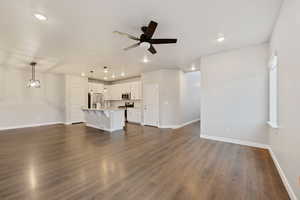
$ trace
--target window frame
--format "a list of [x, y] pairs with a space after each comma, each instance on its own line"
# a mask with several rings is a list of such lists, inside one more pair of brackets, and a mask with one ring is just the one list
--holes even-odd
[[270, 59], [269, 66], [269, 119], [268, 124], [273, 128], [279, 128], [278, 121], [278, 56], [276, 52], [274, 53], [273, 53]]

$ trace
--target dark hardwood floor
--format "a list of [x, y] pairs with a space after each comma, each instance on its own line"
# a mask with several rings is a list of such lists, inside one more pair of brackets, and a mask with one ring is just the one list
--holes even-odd
[[199, 123], [195, 123], [186, 127], [176, 130], [154, 128], [128, 124], [126, 132], [121, 131], [110, 134], [94, 129], [88, 128], [81, 124], [68, 126], [60, 125], [4, 131], [0, 132], [0, 199], [27, 199], [50, 200], [54, 199], [73, 200], [79, 199], [88, 200], [284, 200], [289, 199], [284, 187], [269, 154], [266, 150], [202, 139], [199, 136]]

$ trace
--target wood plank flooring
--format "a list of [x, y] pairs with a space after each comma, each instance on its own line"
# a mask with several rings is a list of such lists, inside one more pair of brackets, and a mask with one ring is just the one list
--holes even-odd
[[180, 129], [174, 130], [140, 126], [128, 123], [126, 131], [121, 131], [110, 134], [94, 129], [88, 128], [81, 124], [68, 126], [60, 125], [4, 131], [0, 131], [0, 199], [75, 200], [79, 199], [88, 200], [285, 200], [289, 198], [269, 154], [266, 150], [207, 140], [199, 137], [200, 123], [195, 123]]

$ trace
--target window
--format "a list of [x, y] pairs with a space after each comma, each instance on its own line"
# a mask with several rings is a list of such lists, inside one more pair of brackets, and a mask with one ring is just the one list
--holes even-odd
[[269, 119], [268, 124], [273, 128], [278, 128], [278, 79], [277, 81], [278, 75], [278, 57], [276, 53], [274, 53], [271, 58], [270, 60], [269, 67]]

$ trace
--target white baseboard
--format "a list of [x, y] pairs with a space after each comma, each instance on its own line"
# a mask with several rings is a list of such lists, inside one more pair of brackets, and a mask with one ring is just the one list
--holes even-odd
[[199, 119], [192, 120], [188, 122], [182, 124], [176, 127], [176, 128], [180, 128], [188, 125], [196, 122], [200, 121], [200, 117]]
[[190, 124], [200, 121], [200, 119], [196, 119], [182, 124], [180, 125], [167, 125], [159, 126], [159, 128], [165, 128], [176, 129], [181, 128]]
[[86, 121], [68, 121], [63, 123], [66, 125], [72, 125], [74, 123], [86, 123]]
[[3, 130], [17, 129], [24, 128], [37, 127], [41, 126], [45, 126], [59, 124], [64, 124], [64, 122], [49, 122], [45, 123], [33, 124], [28, 125], [14, 126], [4, 127], [0, 127], [0, 131]]
[[275, 165], [278, 171], [284, 185], [289, 195], [291, 200], [298, 200], [298, 199], [295, 194], [287, 178], [278, 161], [274, 153], [270, 147], [269, 150], [269, 151], [274, 163], [275, 163]]
[[229, 143], [237, 144], [242, 145], [253, 147], [261, 148], [265, 149], [269, 149], [269, 145], [265, 144], [258, 143], [249, 141], [242, 140], [230, 138], [221, 137], [217, 136], [213, 136], [202, 134], [200, 134], [200, 137], [206, 139], [218, 141]]
[[288, 193], [291, 200], [298, 200], [293, 190], [286, 177], [284, 172], [280, 166], [278, 161], [274, 153], [269, 145], [247, 141], [236, 139], [222, 137], [206, 135], [205, 134], [201, 134], [200, 137], [206, 139], [224, 142], [229, 143], [237, 144], [242, 145], [259, 148], [268, 149], [277, 169], [284, 185]]
[[159, 128], [166, 129], [175, 129], [179, 126], [175, 125], [162, 125], [160, 126], [159, 127]]

